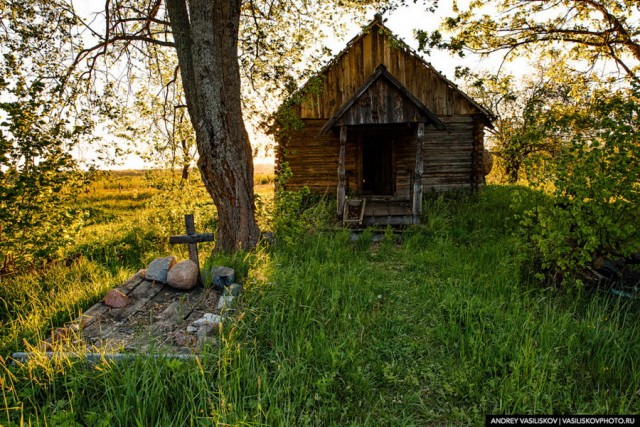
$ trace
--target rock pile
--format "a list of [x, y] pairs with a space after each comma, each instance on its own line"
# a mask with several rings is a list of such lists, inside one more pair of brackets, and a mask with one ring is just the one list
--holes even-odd
[[178, 261], [173, 255], [153, 260], [146, 270], [142, 270], [137, 273], [137, 286], [129, 288], [124, 285], [109, 291], [103, 300], [106, 315], [121, 323], [126, 319], [148, 318], [143, 312], [147, 311], [156, 313], [148, 329], [155, 334], [165, 334], [166, 339], [162, 342], [172, 342], [176, 347], [189, 348], [217, 345], [216, 336], [221, 330], [223, 323], [233, 311], [232, 302], [243, 290], [241, 285], [235, 282], [235, 269], [223, 266], [215, 266], [203, 275], [206, 289], [196, 286], [202, 282], [197, 264], [191, 260]]

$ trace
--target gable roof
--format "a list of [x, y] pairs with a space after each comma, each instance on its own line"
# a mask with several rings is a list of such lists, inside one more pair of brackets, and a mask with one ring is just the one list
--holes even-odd
[[[354, 116], [350, 112], [360, 106], [364, 106], [370, 114], [360, 119], [358, 124], [374, 124], [408, 122], [427, 122], [433, 124], [438, 130], [447, 130], [446, 125], [417, 98], [409, 91], [394, 77], [389, 73], [384, 65], [380, 63], [375, 71], [350, 99], [346, 101], [326, 123], [320, 131], [326, 133], [342, 120], [346, 124], [353, 124], [348, 116]], [[380, 100], [374, 102], [370, 94], [377, 83], [381, 83], [389, 87], [386, 98], [391, 98], [395, 93], [400, 95], [401, 105], [396, 105], [397, 109], [379, 112]], [[384, 99], [381, 104], [387, 104], [388, 99]]]
[[[438, 71], [428, 62], [423, 59], [419, 54], [400, 39], [393, 34], [390, 29], [383, 24], [381, 15], [377, 14], [373, 20], [357, 35], [348, 42], [345, 48], [315, 74], [316, 78], [320, 76], [325, 76], [331, 71], [333, 67], [339, 65], [340, 61], [348, 55], [354, 47], [361, 49], [359, 45], [364, 38], [368, 36], [371, 32], [375, 31], [391, 39], [393, 48], [397, 49], [415, 59], [419, 66], [426, 69], [454, 93], [458, 95], [479, 113], [485, 123], [490, 126], [495, 117], [490, 111], [478, 103], [465, 93], [455, 84]], [[305, 93], [310, 86], [317, 83], [317, 79], [312, 78], [305, 83], [297, 93]], [[442, 114], [435, 111], [431, 110], [434, 113]], [[351, 91], [355, 90], [352, 86]]]

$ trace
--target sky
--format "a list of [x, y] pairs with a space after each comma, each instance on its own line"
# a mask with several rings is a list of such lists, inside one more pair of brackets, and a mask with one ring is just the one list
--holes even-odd
[[[443, 17], [452, 15], [453, 2], [449, 0], [440, 1], [435, 13], [426, 11], [424, 5], [409, 3], [406, 7], [384, 14], [385, 24], [396, 36], [402, 39], [412, 48], [417, 49], [417, 41], [414, 35], [416, 29], [432, 31], [438, 28]], [[466, 66], [476, 69], [479, 65], [479, 58], [475, 56], [468, 56], [464, 58], [454, 57], [446, 52], [432, 51], [430, 56], [422, 56], [449, 79], [455, 81], [454, 77], [455, 66]], [[370, 22], [373, 18], [374, 12], [370, 12], [365, 18], [352, 16], [353, 22], [347, 20], [345, 32], [322, 42], [331, 49], [334, 55], [343, 50], [347, 43], [361, 31], [361, 25]], [[153, 167], [153, 165], [145, 162], [136, 155], [130, 155], [114, 168], [121, 169], [137, 169]], [[81, 158], [90, 159], [94, 154], [91, 146], [80, 146], [76, 155]], [[254, 159], [254, 163], [273, 163], [273, 158], [269, 154], [265, 155], [264, 150], [260, 149], [258, 157]], [[256, 134], [248, 129], [254, 145], [268, 142], [263, 135]], [[89, 2], [77, 1], [76, 5], [80, 13], [90, 14]], [[103, 7], [101, 3], [97, 8]], [[461, 1], [466, 4], [466, 0]]]
[[[413, 33], [417, 29], [431, 31], [438, 29], [442, 19], [453, 14], [453, 1], [440, 1], [435, 13], [426, 11], [424, 6], [411, 3], [405, 7], [393, 12], [383, 15], [384, 23], [393, 33], [417, 51], [418, 43]], [[420, 53], [423, 57], [448, 78], [453, 81], [455, 68], [461, 65], [478, 67], [479, 57], [469, 55], [465, 58], [453, 57], [450, 53], [433, 50], [429, 56]], [[328, 44], [336, 54], [342, 50], [348, 41], [359, 33], [361, 29], [358, 25], [352, 24], [347, 35], [343, 38], [329, 40]], [[373, 18], [373, 12], [366, 21], [370, 22]], [[467, 1], [457, 1], [459, 7]]]

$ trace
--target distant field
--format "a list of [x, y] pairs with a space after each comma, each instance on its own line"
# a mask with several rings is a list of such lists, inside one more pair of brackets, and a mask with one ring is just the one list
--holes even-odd
[[[145, 175], [148, 170], [144, 169], [134, 169], [132, 170], [120, 170], [106, 171], [114, 176], [125, 177], [140, 177]], [[259, 163], [261, 164], [254, 164], [254, 174], [259, 175], [269, 175], [274, 173], [274, 169], [275, 165], [271, 164]], [[181, 171], [176, 170], [176, 174]]]
[[262, 174], [266, 175], [273, 174], [274, 172], [274, 164], [254, 164], [254, 173], [257, 174]]

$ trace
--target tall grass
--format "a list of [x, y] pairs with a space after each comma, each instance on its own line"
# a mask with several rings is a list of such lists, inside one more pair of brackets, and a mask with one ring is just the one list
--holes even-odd
[[510, 201], [514, 187], [488, 187], [478, 195], [432, 196], [425, 204], [423, 224], [407, 230], [400, 239], [388, 231], [381, 242], [374, 243], [370, 229], [353, 242], [348, 231], [299, 233], [294, 239], [281, 239], [254, 252], [209, 260], [210, 265], [226, 263], [238, 268], [246, 290], [236, 306], [236, 316], [226, 323], [217, 348], [210, 348], [195, 361], [138, 358], [123, 362], [88, 365], [79, 360], [35, 361], [16, 366], [1, 365], [5, 372], [0, 399], [0, 423], [120, 425], [482, 425], [486, 413], [637, 413], [640, 409], [637, 393], [640, 376], [636, 355], [640, 352], [637, 304], [602, 293], [568, 293], [529, 282], [521, 263]]

